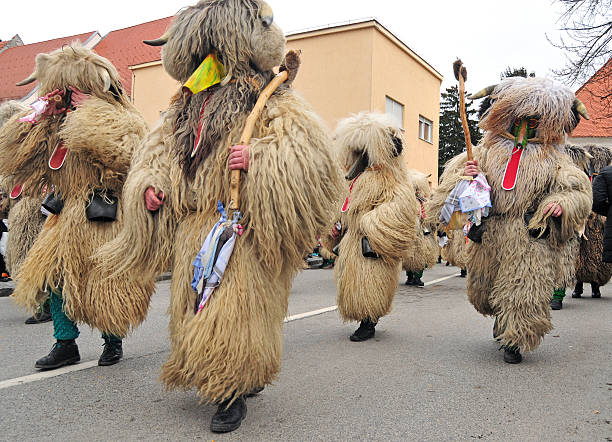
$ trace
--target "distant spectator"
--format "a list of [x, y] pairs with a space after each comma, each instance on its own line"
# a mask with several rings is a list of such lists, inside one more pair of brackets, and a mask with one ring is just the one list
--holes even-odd
[[612, 263], [612, 206], [610, 203], [610, 195], [612, 195], [612, 166], [608, 166], [601, 170], [600, 174], [593, 180], [593, 211], [600, 215], [607, 217], [604, 229], [603, 246], [603, 262]]

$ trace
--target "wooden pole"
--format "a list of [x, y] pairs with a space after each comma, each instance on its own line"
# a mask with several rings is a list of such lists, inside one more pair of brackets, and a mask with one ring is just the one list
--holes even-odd
[[460, 109], [459, 109], [465, 140], [468, 159], [471, 162], [473, 158], [471, 139], [465, 107], [465, 79], [463, 75], [464, 69], [459, 69], [459, 73], [458, 77], [459, 83], [459, 103]]
[[[242, 132], [240, 140], [240, 145], [248, 145], [252, 137], [255, 125], [261, 114], [269, 98], [276, 90], [282, 84], [288, 79], [288, 71], [282, 71], [273, 78], [260, 94], [256, 103], [246, 120], [245, 126]], [[241, 169], [231, 171], [230, 192], [230, 204], [229, 209], [235, 211], [239, 209], [240, 197], [240, 181]]]

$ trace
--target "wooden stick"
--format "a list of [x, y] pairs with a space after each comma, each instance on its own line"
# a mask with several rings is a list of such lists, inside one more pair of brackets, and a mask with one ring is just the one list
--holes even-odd
[[463, 69], [459, 69], [459, 73], [458, 77], [459, 83], [459, 109], [466, 145], [468, 160], [472, 162], [473, 158], [471, 139], [469, 129], [465, 107], [465, 80], [462, 74]]
[[[273, 78], [260, 94], [256, 103], [246, 120], [245, 126], [242, 132], [240, 140], [240, 145], [248, 145], [252, 137], [255, 125], [261, 114], [269, 98], [276, 90], [282, 84], [289, 78], [287, 71], [282, 71]], [[240, 201], [240, 181], [241, 169], [231, 171], [230, 194], [230, 204], [229, 209], [233, 211], [238, 210]]]

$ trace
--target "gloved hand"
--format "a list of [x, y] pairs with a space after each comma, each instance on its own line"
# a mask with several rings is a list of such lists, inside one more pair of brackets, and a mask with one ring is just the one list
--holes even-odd
[[249, 151], [249, 146], [245, 145], [235, 145], [229, 147], [230, 151], [229, 164], [229, 170], [241, 170], [248, 171], [249, 167], [250, 158]]
[[42, 99], [47, 102], [47, 105], [40, 115], [48, 116], [60, 114], [66, 111], [66, 108], [64, 104], [64, 90], [55, 89], [55, 90], [45, 95]]
[[147, 189], [144, 194], [145, 204], [149, 211], [154, 212], [158, 210], [164, 203], [164, 195], [162, 191], [156, 193], [154, 187], [150, 185]]

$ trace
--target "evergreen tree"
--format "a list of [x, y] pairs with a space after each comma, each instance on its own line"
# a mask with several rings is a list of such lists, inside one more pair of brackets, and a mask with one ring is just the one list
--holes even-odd
[[[452, 158], [465, 150], [465, 140], [459, 110], [459, 94], [457, 86], [452, 86], [441, 94], [440, 112], [439, 135], [438, 173], [441, 177], [446, 162]], [[477, 111], [472, 109], [473, 103], [466, 99], [466, 112], [472, 145], [476, 145], [481, 138], [481, 134], [477, 126], [477, 120], [473, 118]]]
[[520, 76], [525, 78], [530, 77], [535, 77], [535, 72], [531, 71], [533, 72], [528, 73], [527, 69], [525, 67], [515, 68], [507, 67], [505, 71], [501, 74], [500, 79], [502, 80], [506, 78]]

